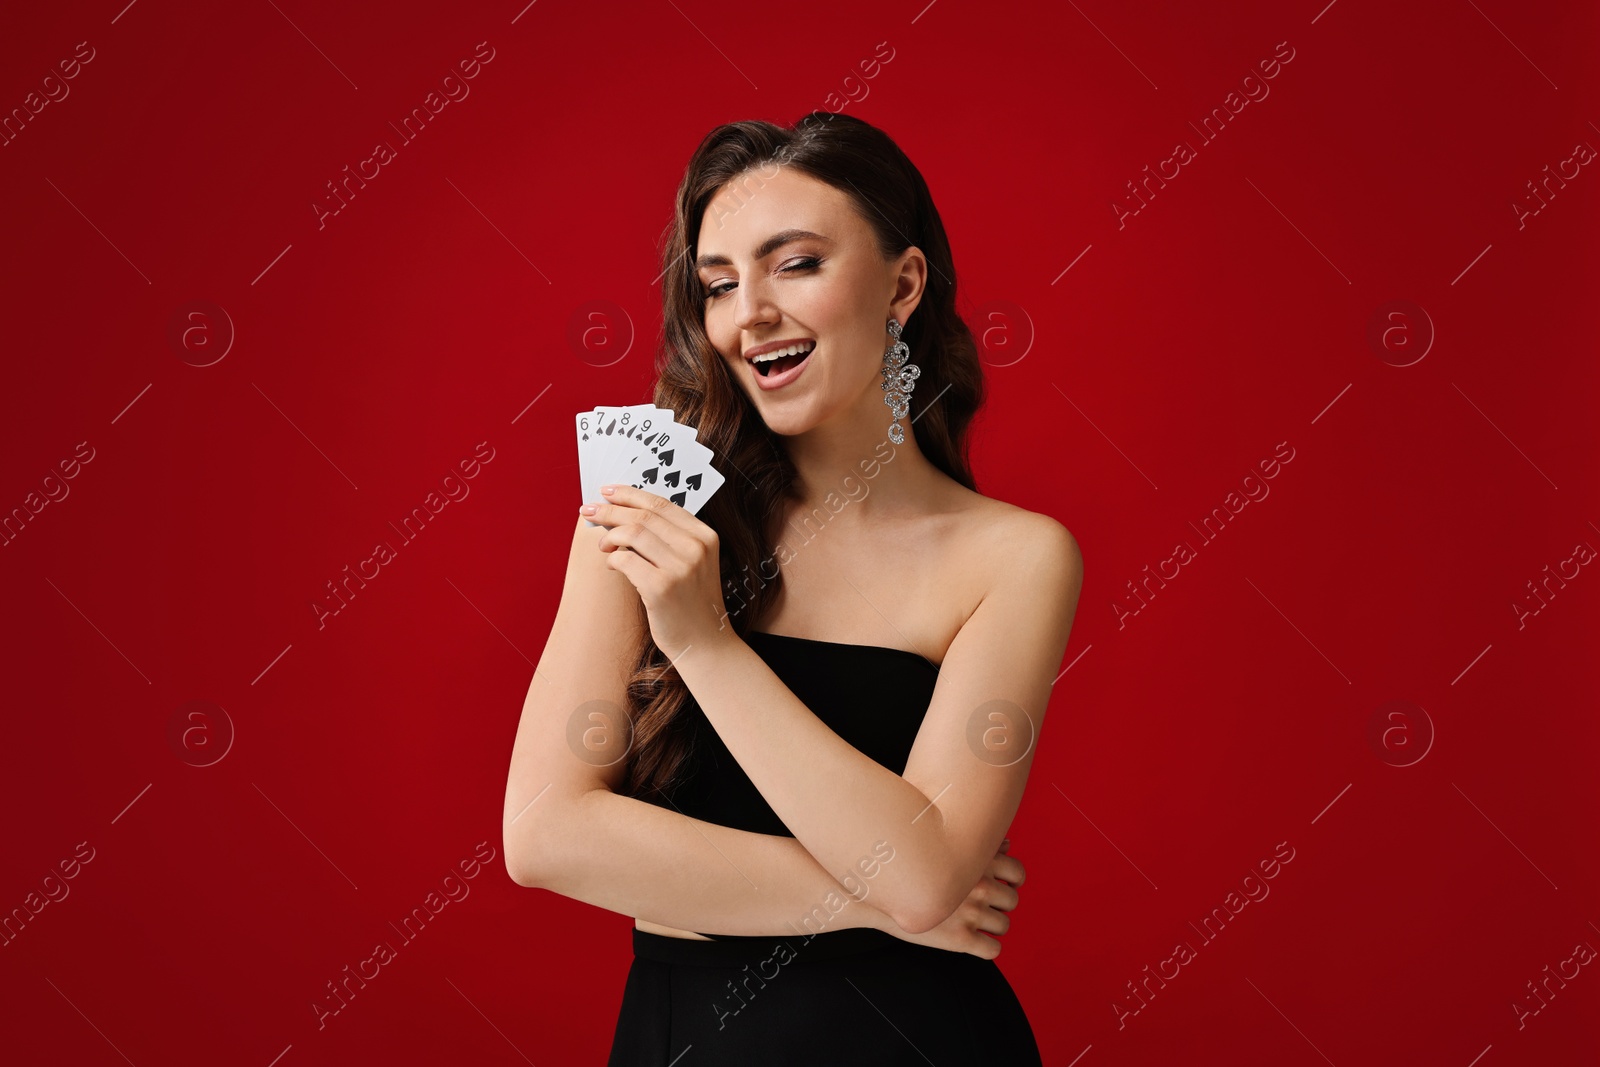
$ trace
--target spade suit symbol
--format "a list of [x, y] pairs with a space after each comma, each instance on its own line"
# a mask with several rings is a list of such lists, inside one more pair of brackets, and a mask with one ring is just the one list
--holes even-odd
[[676, 487], [679, 481], [681, 472], [675, 470], [663, 477], [663, 484], [672, 487]]
[[684, 484], [687, 489], [696, 490], [700, 490], [703, 476], [700, 472], [687, 477]]

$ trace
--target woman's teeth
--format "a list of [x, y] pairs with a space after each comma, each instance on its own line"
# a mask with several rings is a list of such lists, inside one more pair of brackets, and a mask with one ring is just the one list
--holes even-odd
[[779, 372], [789, 369], [811, 352], [814, 348], [815, 344], [798, 344], [757, 356], [752, 361], [758, 374], [765, 378], [775, 371]]

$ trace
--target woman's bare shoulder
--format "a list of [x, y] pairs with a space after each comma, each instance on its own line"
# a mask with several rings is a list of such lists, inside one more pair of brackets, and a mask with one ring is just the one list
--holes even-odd
[[1076, 539], [1067, 527], [1054, 517], [975, 492], [961, 487], [955, 514], [957, 528], [961, 531], [970, 558], [976, 563], [987, 561], [998, 564], [1038, 558], [1042, 555], [1063, 554], [1081, 563], [1081, 554]]
[[1007, 606], [1000, 609], [1008, 618], [1060, 628], [1060, 639], [1064, 645], [1085, 577], [1082, 554], [1074, 535], [1055, 517], [973, 493], [968, 510], [963, 549], [974, 579], [973, 588], [982, 590], [977, 605], [996, 597]]

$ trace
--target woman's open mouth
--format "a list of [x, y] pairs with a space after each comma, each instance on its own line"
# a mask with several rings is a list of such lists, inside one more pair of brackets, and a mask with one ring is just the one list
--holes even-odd
[[751, 361], [752, 372], [759, 387], [766, 391], [780, 388], [795, 380], [805, 368], [816, 349], [814, 342], [809, 349], [790, 355], [785, 355], [775, 359], [759, 359]]

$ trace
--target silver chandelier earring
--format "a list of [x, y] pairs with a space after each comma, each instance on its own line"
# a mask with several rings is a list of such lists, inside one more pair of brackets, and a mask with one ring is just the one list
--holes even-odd
[[904, 442], [904, 432], [898, 420], [908, 415], [910, 394], [920, 373], [920, 367], [908, 363], [910, 347], [901, 339], [902, 325], [892, 317], [886, 326], [894, 341], [893, 345], [884, 353], [882, 373], [884, 379], [880, 387], [885, 391], [884, 403], [892, 409], [893, 420], [888, 431], [888, 439], [897, 445]]

